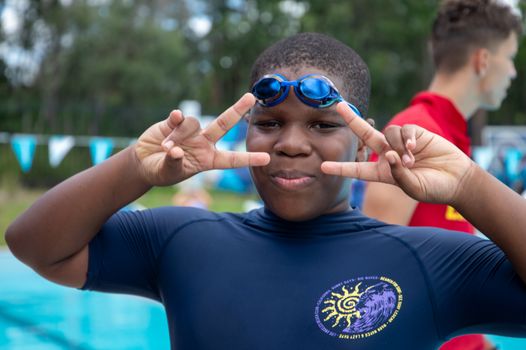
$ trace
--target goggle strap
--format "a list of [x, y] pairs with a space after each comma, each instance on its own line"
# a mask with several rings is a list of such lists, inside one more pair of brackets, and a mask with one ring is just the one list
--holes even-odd
[[355, 114], [362, 118], [363, 118], [360, 112], [357, 107], [352, 104], [352, 103], [345, 101], [350, 108], [352, 109]]

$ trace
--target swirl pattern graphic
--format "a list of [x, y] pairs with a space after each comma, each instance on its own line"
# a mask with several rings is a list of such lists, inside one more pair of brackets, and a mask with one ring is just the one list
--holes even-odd
[[320, 328], [326, 333], [332, 336], [343, 335], [344, 338], [355, 339], [373, 335], [385, 328], [387, 324], [393, 321], [400, 309], [402, 301], [402, 291], [396, 282], [386, 277], [363, 277], [339, 283], [321, 296], [316, 308], [316, 320]]

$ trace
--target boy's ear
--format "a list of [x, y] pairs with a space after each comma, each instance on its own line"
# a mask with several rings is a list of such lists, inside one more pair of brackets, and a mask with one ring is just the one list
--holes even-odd
[[478, 48], [473, 52], [472, 57], [475, 72], [479, 77], [483, 77], [485, 76], [489, 66], [489, 59], [490, 53], [488, 49], [484, 48]]
[[[368, 161], [368, 158], [370, 154], [369, 149], [361, 139], [360, 138], [358, 145], [358, 147], [356, 157], [356, 161], [359, 162], [364, 162]], [[375, 125], [375, 120], [371, 118], [367, 118], [366, 120], [373, 128]]]

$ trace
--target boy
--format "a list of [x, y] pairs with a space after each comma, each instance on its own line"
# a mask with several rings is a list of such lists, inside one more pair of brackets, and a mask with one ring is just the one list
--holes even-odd
[[[389, 125], [417, 124], [445, 138], [470, 156], [471, 150], [467, 122], [478, 109], [494, 110], [500, 106], [516, 73], [513, 61], [518, 49], [518, 39], [522, 33], [521, 18], [515, 14], [510, 6], [494, 0], [445, 0], [442, 4], [434, 21], [431, 38], [431, 49], [436, 71], [428, 90], [415, 95], [408, 108], [399, 113], [390, 121]], [[389, 223], [413, 226], [432, 226], [474, 234], [473, 226], [452, 207], [444, 204], [420, 203], [408, 196], [397, 187], [379, 183], [371, 183], [366, 186], [363, 204], [363, 210], [366, 215]], [[494, 349], [490, 344], [486, 344], [482, 335], [471, 335], [453, 340], [440, 349], [445, 350], [477, 350]]]
[[[383, 136], [354, 114], [366, 115], [369, 87], [368, 67], [351, 48], [322, 34], [302, 33], [281, 41], [268, 48], [255, 63], [251, 81], [253, 95], [247, 94], [202, 131], [196, 120], [174, 110], [167, 119], [150, 127], [134, 145], [99, 165], [73, 177], [48, 192], [10, 226], [5, 237], [14, 254], [48, 279], [65, 285], [103, 291], [141, 295], [162, 302], [167, 312], [172, 349], [264, 349], [283, 348], [322, 349], [432, 349], [452, 335], [485, 329], [524, 335], [525, 288], [519, 276], [526, 277], [522, 231], [509, 222], [523, 204], [522, 199], [504, 189], [500, 198], [515, 206], [489, 221], [489, 191], [501, 185], [481, 170], [444, 140], [416, 127], [392, 128]], [[446, 232], [435, 235], [438, 229], [406, 228], [389, 225], [368, 218], [348, 206], [349, 179], [334, 174], [398, 184], [417, 199], [455, 204], [468, 218], [479, 219], [480, 227], [505, 250], [518, 273], [495, 244], [467, 235]], [[136, 198], [154, 185], [172, 185], [203, 170], [250, 165], [253, 179], [266, 207], [243, 214], [215, 213], [195, 208], [172, 207], [113, 214], [124, 204]], [[250, 110], [246, 153], [217, 152], [214, 144]], [[358, 150], [367, 145], [381, 156], [377, 164], [354, 163]], [[481, 287], [475, 297], [471, 296], [474, 285]]]

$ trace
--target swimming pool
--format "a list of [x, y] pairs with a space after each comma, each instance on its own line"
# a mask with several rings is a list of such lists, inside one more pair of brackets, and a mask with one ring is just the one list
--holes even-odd
[[[0, 250], [0, 350], [51, 350], [74, 349], [82, 350], [109, 349], [169, 349], [169, 340], [166, 319], [162, 306], [150, 300], [131, 296], [86, 292], [59, 286], [45, 280], [17, 260], [7, 250]], [[497, 337], [491, 337], [501, 350], [526, 350], [526, 340]]]
[[45, 280], [14, 258], [9, 252], [4, 250], [0, 252], [0, 350], [40, 350], [76, 349], [83, 350], [106, 349], [169, 349], [168, 329], [162, 305], [149, 300], [131, 296], [86, 292], [59, 286]]

